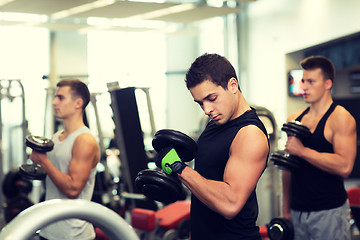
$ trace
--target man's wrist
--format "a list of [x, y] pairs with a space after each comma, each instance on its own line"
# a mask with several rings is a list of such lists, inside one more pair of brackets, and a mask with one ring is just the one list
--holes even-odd
[[184, 169], [187, 165], [181, 161], [177, 161], [172, 164], [168, 166], [171, 168], [172, 172], [173, 173], [177, 174], [181, 174]]

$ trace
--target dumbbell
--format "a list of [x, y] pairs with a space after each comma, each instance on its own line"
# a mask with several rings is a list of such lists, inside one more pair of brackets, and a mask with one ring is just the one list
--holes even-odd
[[[301, 159], [298, 157], [290, 154], [284, 151], [278, 151], [276, 152], [271, 154], [270, 159], [271, 160], [273, 161], [274, 165], [282, 169], [291, 171], [295, 170], [299, 168], [301, 164]], [[283, 125], [281, 129], [282, 131], [286, 132], [288, 137], [290, 136], [294, 136], [298, 138], [302, 141], [310, 137], [311, 133], [309, 129], [300, 122], [298, 121], [292, 121], [284, 124]]]
[[291, 221], [285, 218], [273, 218], [267, 226], [269, 239], [272, 240], [293, 240], [294, 238], [294, 229], [293, 225]]
[[[48, 152], [52, 150], [54, 146], [53, 140], [43, 137], [30, 135], [25, 137], [25, 145], [38, 152], [44, 153]], [[46, 173], [42, 167], [36, 164], [24, 164], [19, 167], [19, 174], [25, 178], [33, 180], [41, 180], [45, 179], [47, 174]]]
[[[135, 185], [138, 190], [147, 197], [147, 198], [165, 203], [171, 203], [185, 198], [186, 196], [182, 184], [178, 178], [167, 174], [160, 170], [145, 169], [139, 172], [135, 180]], [[156, 132], [152, 141], [152, 145], [155, 151], [158, 153], [165, 149], [170, 147], [175, 149], [182, 161], [188, 162], [194, 159], [197, 150], [197, 146], [195, 141], [184, 133], [174, 130], [168, 129], [164, 129]], [[161, 165], [157, 167], [161, 169]]]
[[2, 185], [2, 191], [4, 195], [7, 199], [13, 199], [18, 196], [21, 195], [26, 196], [31, 192], [33, 187], [32, 182], [28, 179], [22, 178], [20, 175], [19, 171], [17, 169], [13, 169], [7, 173], [4, 178]]

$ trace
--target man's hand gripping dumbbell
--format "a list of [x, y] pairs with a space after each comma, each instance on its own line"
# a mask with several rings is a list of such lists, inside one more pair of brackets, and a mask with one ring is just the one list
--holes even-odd
[[170, 147], [168, 147], [163, 149], [158, 153], [156, 161], [156, 165], [163, 170], [166, 174], [174, 176], [177, 176], [177, 174], [181, 174], [183, 170], [187, 165], [181, 160], [177, 153], [175, 149]]

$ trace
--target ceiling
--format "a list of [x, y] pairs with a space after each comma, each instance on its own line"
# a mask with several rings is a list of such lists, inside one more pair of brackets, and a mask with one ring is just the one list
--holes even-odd
[[[117, 0], [0, 0], [0, 26], [36, 26], [48, 28], [53, 31], [66, 30], [76, 30], [93, 28], [112, 29], [121, 29], [144, 30], [164, 28], [170, 25], [182, 25], [218, 16], [223, 16], [228, 14], [241, 12], [242, 8], [239, 5], [256, 0], [228, 0], [227, 4], [220, 2], [222, 6], [218, 7], [202, 2], [205, 0], [181, 1], [168, 0], [164, 3], [142, 0], [137, 1]], [[212, 2], [219, 1], [223, 0], [212, 0]]]

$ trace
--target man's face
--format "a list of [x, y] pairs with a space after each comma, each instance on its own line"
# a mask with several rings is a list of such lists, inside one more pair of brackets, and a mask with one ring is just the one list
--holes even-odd
[[232, 91], [226, 90], [220, 86], [217, 85], [210, 81], [206, 80], [201, 83], [190, 89], [190, 93], [191, 93], [193, 97], [195, 102], [198, 103], [206, 115], [208, 115], [216, 124], [220, 125], [226, 123], [234, 118], [235, 108], [235, 97]]
[[54, 107], [55, 114], [57, 118], [63, 119], [72, 114], [75, 110], [77, 107], [77, 99], [73, 99], [71, 92], [71, 90], [69, 86], [62, 86], [64, 87], [59, 87], [56, 92], [55, 97], [52, 102], [52, 104]]
[[325, 80], [323, 76], [322, 72], [320, 68], [316, 68], [318, 69], [308, 70], [304, 70], [303, 73], [303, 77], [301, 87], [302, 88], [304, 92], [303, 96], [306, 103], [312, 103], [316, 102], [324, 95], [325, 91], [330, 90], [331, 86], [331, 82], [330, 84], [330, 88], [329, 85], [330, 79]]

